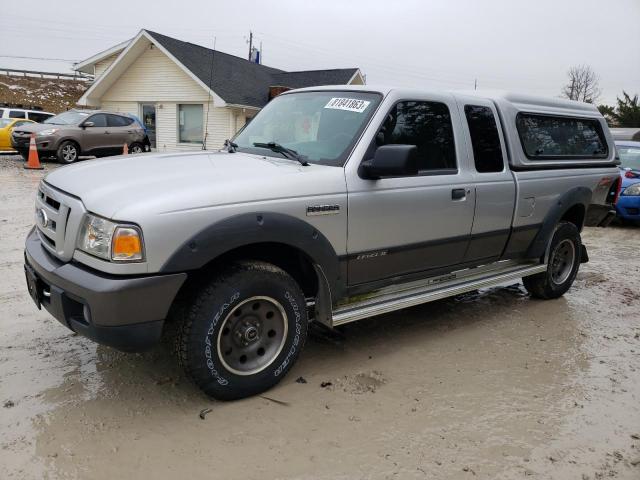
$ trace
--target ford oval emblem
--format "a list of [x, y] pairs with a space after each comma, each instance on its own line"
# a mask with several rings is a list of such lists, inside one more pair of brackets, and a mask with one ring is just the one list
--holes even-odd
[[37, 210], [36, 215], [36, 219], [41, 228], [46, 228], [48, 225], [49, 221], [48, 217], [46, 213], [43, 208], [42, 210], [41, 208]]

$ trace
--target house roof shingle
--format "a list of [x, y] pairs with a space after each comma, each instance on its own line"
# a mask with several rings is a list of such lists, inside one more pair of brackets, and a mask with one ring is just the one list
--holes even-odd
[[[269, 100], [269, 86], [283, 86], [295, 88], [324, 85], [338, 85], [348, 83], [358, 70], [357, 68], [288, 72], [256, 63], [216, 50], [215, 52], [211, 49], [146, 30], [147, 33], [206, 85], [210, 85], [211, 89], [226, 102], [232, 104], [252, 106], [262, 108]], [[213, 76], [211, 65], [213, 58]]]

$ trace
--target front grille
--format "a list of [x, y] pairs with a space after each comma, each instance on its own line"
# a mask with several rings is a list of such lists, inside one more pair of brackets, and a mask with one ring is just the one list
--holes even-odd
[[12, 134], [12, 140], [15, 146], [20, 147], [28, 147], [30, 140], [30, 134], [27, 132], [23, 132], [14, 130]]
[[43, 182], [39, 186], [36, 197], [35, 214], [37, 231], [44, 247], [51, 253], [62, 260], [67, 261], [72, 258], [75, 247], [75, 241], [80, 221], [84, 213], [84, 208], [80, 200], [56, 189]]
[[38, 193], [39, 198], [40, 198], [46, 203], [51, 206], [54, 210], [58, 211], [60, 208], [60, 202], [46, 195], [45, 194], [42, 190], [39, 190]]

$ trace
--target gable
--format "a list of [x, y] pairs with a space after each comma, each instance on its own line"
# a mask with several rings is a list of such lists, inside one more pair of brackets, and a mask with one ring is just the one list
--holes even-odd
[[94, 68], [94, 78], [98, 79], [97, 78], [104, 73], [109, 66], [113, 63], [118, 56], [119, 56], [120, 52], [111, 55], [95, 63]]
[[102, 96], [102, 101], [165, 101], [206, 102], [209, 98], [208, 93], [182, 70], [176, 63], [156, 47], [149, 45], [120, 76]]

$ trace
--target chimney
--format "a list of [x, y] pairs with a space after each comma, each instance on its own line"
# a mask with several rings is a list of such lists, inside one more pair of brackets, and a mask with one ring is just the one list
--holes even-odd
[[283, 86], [270, 86], [269, 89], [269, 100], [273, 99], [274, 98], [282, 93], [286, 91], [291, 90], [291, 87]]

